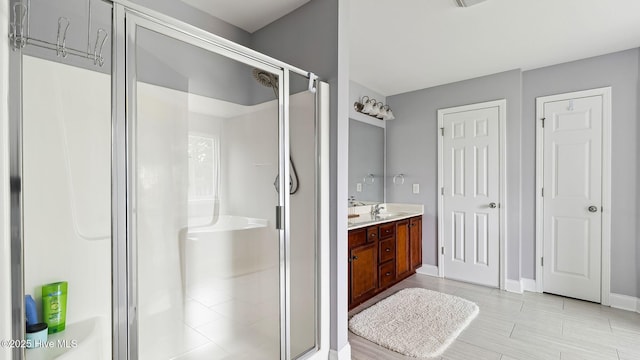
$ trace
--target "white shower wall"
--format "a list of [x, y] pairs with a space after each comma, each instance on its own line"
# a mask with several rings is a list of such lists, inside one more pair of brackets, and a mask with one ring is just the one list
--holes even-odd
[[[186, 328], [183, 322], [184, 299], [181, 273], [180, 238], [186, 236], [187, 224], [187, 198], [188, 168], [187, 164], [188, 96], [184, 93], [143, 83], [137, 83], [136, 101], [135, 136], [133, 151], [134, 162], [133, 187], [134, 225], [137, 248], [137, 275], [140, 359], [158, 359], [183, 353], [191, 340], [182, 340], [190, 337], [190, 329]], [[204, 337], [194, 336], [197, 342], [205, 343]]]
[[[219, 185], [220, 215], [268, 220], [266, 228], [260, 231], [254, 248], [264, 259], [254, 271], [274, 269], [263, 274], [265, 285], [278, 292], [278, 232], [275, 228], [275, 208], [278, 196], [273, 184], [278, 171], [278, 116], [276, 100], [253, 106], [243, 106], [144, 83], [138, 83], [137, 96], [138, 105], [136, 158], [139, 180], [137, 188], [138, 268], [141, 359], [152, 359], [183, 353], [206, 342], [201, 333], [184, 325], [185, 301], [189, 294], [185, 284], [202, 284], [206, 274], [189, 275], [183, 271], [203, 268], [189, 263], [190, 259], [203, 265], [206, 257], [212, 262], [222, 262], [223, 251], [208, 251], [193, 259], [195, 247], [210, 249], [191, 241], [185, 232], [188, 222], [187, 216], [205, 216], [210, 213], [205, 201], [191, 207], [187, 198], [187, 144], [188, 134], [220, 139], [220, 180]], [[292, 271], [292, 345], [294, 353], [304, 351], [314, 344], [315, 276], [313, 265], [316, 259], [314, 239], [315, 229], [315, 127], [314, 96], [307, 92], [291, 96], [291, 136], [292, 156], [296, 164], [300, 181], [300, 191], [291, 197], [291, 251]], [[211, 280], [246, 275], [246, 267], [234, 269], [232, 264], [230, 269], [211, 275]], [[220, 244], [219, 250], [231, 248], [234, 244]], [[219, 237], [218, 241], [237, 238], [233, 236]]]
[[23, 140], [24, 262], [25, 292], [32, 295], [36, 301], [41, 320], [41, 285], [58, 281], [68, 281], [67, 314], [67, 327], [85, 320], [99, 318], [98, 336], [102, 340], [101, 353], [93, 355], [98, 359], [110, 359], [111, 347], [111, 206], [111, 77], [104, 74], [23, 55]]

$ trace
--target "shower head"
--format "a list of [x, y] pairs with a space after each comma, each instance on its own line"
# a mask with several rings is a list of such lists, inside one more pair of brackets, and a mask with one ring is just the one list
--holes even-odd
[[278, 97], [278, 76], [267, 71], [262, 70], [254, 68], [252, 72], [253, 76], [257, 82], [266, 87], [272, 88], [277, 99]]
[[255, 68], [254, 68], [252, 72], [253, 75], [256, 80], [262, 85], [267, 87], [278, 88], [278, 76], [266, 71]]

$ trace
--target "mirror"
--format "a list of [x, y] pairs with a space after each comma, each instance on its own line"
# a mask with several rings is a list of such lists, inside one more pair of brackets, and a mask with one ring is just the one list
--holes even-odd
[[361, 205], [363, 202], [368, 203], [372, 202], [381, 203], [385, 201], [384, 198], [385, 166], [384, 162], [385, 156], [385, 128], [373, 125], [354, 119], [349, 119], [349, 198], [355, 201], [349, 201], [349, 206]]

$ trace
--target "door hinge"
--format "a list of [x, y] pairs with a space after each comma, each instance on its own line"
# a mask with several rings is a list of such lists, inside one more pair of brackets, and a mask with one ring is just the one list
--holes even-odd
[[279, 206], [276, 206], [276, 229], [279, 230], [283, 230], [283, 226], [282, 221], [284, 217], [284, 208], [285, 207], [277, 205]]
[[444, 127], [440, 128], [441, 132], [441, 136], [444, 136]]
[[544, 197], [544, 188], [542, 188], [541, 191], [541, 196]]
[[541, 266], [544, 266], [544, 257], [541, 257]]
[[444, 187], [441, 187], [441, 195], [444, 195], [445, 194]]
[[441, 254], [444, 255], [445, 255], [445, 247], [441, 247]]
[[546, 118], [542, 117], [544, 118], [541, 118], [542, 124], [543, 129], [544, 127]]

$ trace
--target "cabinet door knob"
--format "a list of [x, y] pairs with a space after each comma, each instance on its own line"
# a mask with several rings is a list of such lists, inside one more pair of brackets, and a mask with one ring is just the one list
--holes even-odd
[[377, 235], [375, 233], [371, 233], [370, 236], [370, 237], [374, 237]]
[[390, 276], [391, 274], [392, 273], [388, 272], [384, 275], [386, 276]]
[[390, 248], [386, 248], [385, 250], [386, 252], [390, 252], [392, 250]]
[[352, 261], [354, 261], [358, 259], [358, 256], [353, 256], [349, 258], [350, 263]]

